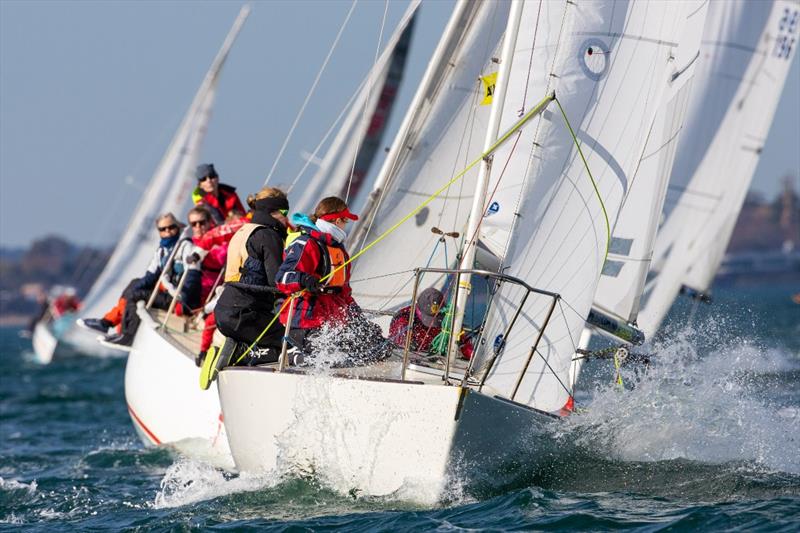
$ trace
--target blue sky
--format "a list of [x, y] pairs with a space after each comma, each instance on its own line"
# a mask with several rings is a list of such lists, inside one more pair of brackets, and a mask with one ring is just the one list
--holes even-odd
[[[44, 234], [61, 234], [78, 243], [108, 244], [119, 234], [241, 5], [233, 1], [124, 2], [20, 1], [0, 0], [0, 246], [23, 246]], [[203, 159], [214, 162], [224, 181], [239, 187], [242, 197], [260, 187], [309, 88], [349, 8], [350, 1], [253, 2], [253, 10], [223, 72]], [[303, 163], [300, 152], [311, 151], [372, 64], [385, 4], [381, 1], [361, 1], [302, 121], [277, 170], [276, 177], [293, 177]], [[800, 172], [800, 75], [796, 56], [753, 186], [771, 196], [779, 190], [781, 175]], [[407, 81], [419, 78], [448, 18], [453, 1], [440, 0], [422, 5], [407, 72]], [[390, 1], [384, 42], [405, 10], [404, 3]], [[401, 92], [398, 110], [410, 100], [415, 85], [406, 82]], [[395, 113], [389, 130], [397, 128], [403, 111]]]

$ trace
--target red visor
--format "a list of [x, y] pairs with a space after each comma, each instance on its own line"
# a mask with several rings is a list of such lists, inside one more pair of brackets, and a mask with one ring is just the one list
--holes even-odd
[[319, 218], [330, 222], [338, 219], [345, 218], [355, 221], [360, 217], [350, 212], [348, 208], [341, 210], [341, 211], [320, 216]]

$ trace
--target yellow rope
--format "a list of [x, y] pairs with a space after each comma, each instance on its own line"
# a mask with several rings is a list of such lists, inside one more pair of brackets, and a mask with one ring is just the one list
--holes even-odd
[[[492, 144], [489, 148], [476, 158], [444, 185], [434, 192], [423, 202], [346, 261], [319, 280], [322, 284], [350, 263], [365, 253], [414, 216], [452, 185], [459, 180], [476, 165], [499, 148], [517, 131], [533, 117], [543, 110], [552, 100], [556, 99], [554, 93], [550, 93], [544, 98]], [[304, 290], [295, 293], [285, 300], [279, 311], [256, 339], [241, 356], [237, 359], [236, 363], [240, 362], [253, 348], [266, 332], [270, 329], [289, 302], [304, 292]]]
[[607, 258], [611, 239], [610, 230], [610, 225], [605, 205], [600, 194], [596, 183], [590, 170], [577, 138], [564, 110], [557, 98], [554, 98], [559, 108], [575, 144], [586, 169], [598, 199], [605, 219], [607, 234], [606, 251], [605, 249], [604, 263]]

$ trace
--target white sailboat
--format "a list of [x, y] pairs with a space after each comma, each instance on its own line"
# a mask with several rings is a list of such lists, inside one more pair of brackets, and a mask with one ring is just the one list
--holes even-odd
[[[193, 444], [184, 442], [196, 437], [207, 438], [211, 446], [208, 452], [219, 458], [219, 462], [224, 466], [228, 451], [217, 402], [198, 393], [193, 396], [186, 393], [196, 391], [197, 373], [193, 354], [174, 349], [169, 357], [158, 357], [163, 354], [154, 348], [160, 339], [155, 330], [162, 323], [155, 323], [150, 315], [140, 310], [142, 321], [128, 355], [125, 376], [125, 396], [131, 419], [145, 445], [173, 443], [177, 446]], [[156, 217], [165, 211], [181, 212], [189, 197], [193, 173], [206, 132], [221, 70], [250, 10], [246, 5], [241, 10], [206, 75], [167, 153], [159, 166], [159, 187], [148, 190], [134, 217], [137, 224], [120, 245], [106, 268], [90, 297], [96, 294], [92, 309], [101, 309], [111, 305], [129, 279], [140, 275], [158, 244], [153, 227]], [[183, 328], [183, 320], [171, 316], [169, 324], [179, 331]], [[108, 270], [116, 265], [126, 274], [121, 278]], [[121, 246], [129, 243], [130, 248]]]
[[[418, 287], [409, 271], [428, 272], [422, 284], [442, 286], [446, 277], [459, 276], [455, 331], [459, 331], [471, 278], [488, 280], [491, 291], [489, 310], [476, 341], [476, 353], [468, 364], [451, 357], [434, 363], [403, 357], [371, 366], [320, 374], [295, 368], [225, 368], [219, 375], [219, 390], [229, 441], [237, 467], [244, 471], [299, 468], [313, 472], [337, 490], [384, 496], [414, 486], [414, 499], [432, 502], [442, 497], [451, 481], [498, 483], [521, 461], [545, 460], [553, 444], [545, 427], [571, 409], [573, 392], [569, 379], [571, 362], [601, 274], [612, 225], [647, 144], [647, 137], [674, 72], [674, 54], [690, 13], [701, 7], [701, 2], [459, 2], [387, 159], [354, 242], [365, 243], [381, 237], [355, 265], [354, 295], [362, 308], [397, 310], [414, 298]], [[464, 235], [460, 268], [430, 269], [438, 242], [444, 232]], [[490, 228], [481, 224], [502, 214], [506, 221]], [[486, 272], [472, 272], [475, 256]]]
[[707, 293], [722, 260], [772, 122], [791, 64], [800, 32], [800, 3], [796, 0], [777, 0], [773, 2], [715, 2], [710, 4], [694, 98], [690, 106], [687, 133], [681, 141], [678, 155], [672, 174], [665, 210], [666, 218], [658, 233], [651, 276], [647, 289], [646, 302], [639, 316], [639, 324], [650, 335], [657, 331], [675, 299], [684, 286], [700, 298]]
[[[140, 306], [138, 311], [141, 321], [128, 356], [125, 378], [125, 391], [130, 415], [144, 443], [153, 445], [168, 444], [194, 456], [200, 456], [227, 468], [232, 468], [221, 412], [216, 384], [212, 384], [209, 390], [203, 390], [198, 386], [200, 371], [194, 361], [200, 342], [200, 332], [186, 330], [184, 319]], [[388, 78], [388, 70], [395, 53], [406, 53], [405, 49], [399, 51], [399, 44], [419, 2], [407, 11], [380, 60], [369, 73], [364, 87], [376, 84], [372, 89], [379, 95]], [[239, 26], [235, 25], [226, 43], [229, 47]], [[379, 98], [374, 98], [367, 114], [379, 105]], [[204, 128], [196, 131], [198, 146], [204, 132]], [[224, 59], [228, 49], [224, 46], [218, 57]], [[340, 175], [338, 183], [346, 183], [347, 175]], [[367, 128], [360, 131], [361, 141], [367, 134]], [[185, 168], [187, 172], [193, 168], [193, 164]], [[351, 151], [347, 153], [351, 158], [355, 154]], [[355, 148], [361, 143], [355, 139]]]
[[[83, 303], [79, 316], [73, 318], [101, 316], [116, 303], [126, 285], [145, 271], [158, 242], [158, 236], [153, 230], [156, 217], [163, 212], [178, 212], [186, 203], [191, 190], [192, 172], [197, 160], [199, 148], [205, 134], [212, 107], [220, 70], [228, 51], [217, 56], [213, 66], [207, 73], [169, 145], [146, 187], [145, 191], [105, 267], [94, 283]], [[83, 354], [99, 356], [124, 355], [125, 352], [97, 342], [97, 333], [73, 325], [55, 337], [56, 343]], [[234, 27], [240, 27], [249, 12], [249, 7], [244, 6]]]

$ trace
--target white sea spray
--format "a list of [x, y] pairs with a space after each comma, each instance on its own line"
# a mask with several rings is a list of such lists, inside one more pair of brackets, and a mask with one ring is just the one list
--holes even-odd
[[611, 383], [598, 386], [584, 410], [567, 421], [567, 434], [579, 445], [616, 459], [627, 461], [656, 461], [683, 459], [712, 463], [744, 461], [772, 471], [800, 473], [800, 455], [792, 444], [800, 441], [800, 419], [797, 408], [781, 406], [776, 391], [781, 388], [775, 376], [800, 368], [800, 361], [784, 350], [761, 348], [747, 339], [728, 336], [725, 322], [710, 320], [696, 327], [671, 332], [667, 339], [651, 346], [652, 363], [645, 372], [624, 371], [623, 377], [628, 386], [623, 393]]

